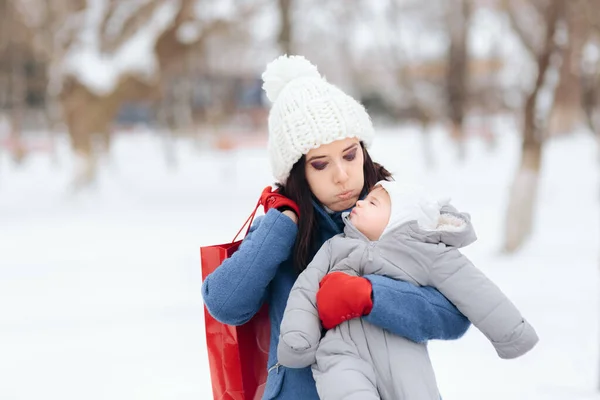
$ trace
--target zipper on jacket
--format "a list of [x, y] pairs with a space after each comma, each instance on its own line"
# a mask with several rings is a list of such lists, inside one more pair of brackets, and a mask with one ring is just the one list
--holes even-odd
[[272, 370], [275, 369], [277, 374], [279, 373], [279, 367], [282, 365], [278, 362], [270, 368], [268, 370], [268, 374], [271, 373]]

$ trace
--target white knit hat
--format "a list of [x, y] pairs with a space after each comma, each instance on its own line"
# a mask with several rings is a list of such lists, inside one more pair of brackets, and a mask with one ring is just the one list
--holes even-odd
[[274, 102], [269, 114], [269, 135], [268, 148], [273, 174], [278, 183], [285, 183], [294, 164], [311, 149], [342, 139], [356, 137], [369, 147], [374, 137], [374, 130], [371, 120], [364, 107], [354, 99], [335, 86], [327, 82], [319, 73], [316, 67], [302, 56], [284, 56], [279, 57], [267, 65], [266, 69], [262, 76], [264, 82], [263, 87], [269, 100]]

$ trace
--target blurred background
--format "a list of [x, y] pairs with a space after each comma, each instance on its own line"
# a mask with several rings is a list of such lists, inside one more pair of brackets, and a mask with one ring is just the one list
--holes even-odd
[[370, 154], [402, 180], [419, 182], [451, 196], [456, 207], [471, 214], [480, 239], [463, 252], [504, 290], [539, 332], [540, 344], [518, 360], [500, 360], [485, 337], [474, 327], [459, 341], [431, 343], [430, 350], [444, 399], [600, 399], [598, 268], [600, 264], [600, 1], [596, 0], [327, 0], [0, 0], [0, 377], [0, 399], [212, 399], [203, 324], [199, 246], [229, 242], [251, 212], [263, 188], [273, 183], [266, 153], [268, 102], [261, 88], [261, 75], [267, 63], [282, 53], [303, 55], [317, 65], [322, 75], [365, 104], [379, 133]]

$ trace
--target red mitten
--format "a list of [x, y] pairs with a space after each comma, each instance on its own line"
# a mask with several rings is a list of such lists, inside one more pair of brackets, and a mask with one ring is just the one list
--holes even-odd
[[272, 186], [267, 186], [263, 191], [260, 198], [260, 204], [263, 205], [265, 214], [272, 208], [278, 209], [283, 208], [290, 208], [295, 212], [298, 217], [300, 216], [299, 207], [295, 202], [279, 193], [278, 190], [272, 191]]
[[333, 272], [326, 275], [320, 283], [320, 288], [316, 295], [317, 307], [320, 319], [323, 325], [327, 329], [331, 329], [338, 325], [344, 321], [370, 314], [373, 307], [372, 294], [372, 285], [368, 279], [361, 277], [352, 276], [342, 272]]

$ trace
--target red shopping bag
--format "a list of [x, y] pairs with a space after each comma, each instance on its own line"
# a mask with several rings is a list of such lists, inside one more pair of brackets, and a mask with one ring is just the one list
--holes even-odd
[[[206, 307], [204, 308], [206, 337], [210, 370], [211, 381], [214, 399], [239, 400], [261, 400], [266, 385], [268, 356], [270, 340], [270, 322], [266, 303], [251, 320], [242, 326], [230, 326], [219, 322], [210, 315]], [[247, 235], [259, 205], [258, 204], [254, 211], [235, 237], [233, 243], [201, 247], [201, 267], [203, 280], [237, 250], [242, 241], [235, 241], [246, 225], [248, 225]]]

